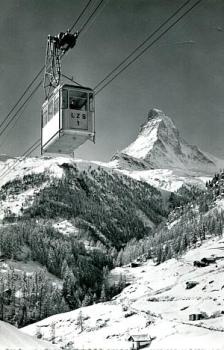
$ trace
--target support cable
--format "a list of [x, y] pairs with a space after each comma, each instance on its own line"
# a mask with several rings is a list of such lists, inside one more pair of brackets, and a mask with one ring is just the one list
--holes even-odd
[[41, 80], [31, 93], [28, 97], [23, 103], [17, 111], [3, 129], [0, 133], [0, 136], [4, 133], [9, 126], [16, 117], [17, 115], [28, 102], [36, 92], [38, 90], [42, 83], [42, 82]]
[[188, 0], [183, 4], [170, 16], [157, 28], [140, 44], [124, 59], [109, 73], [94, 87], [94, 91], [95, 90], [105, 81], [117, 70], [130, 58], [141, 48], [156, 34], [173, 18], [185, 7], [193, 0]]
[[[198, 0], [187, 10], [178, 18], [170, 25], [157, 37], [145, 48], [134, 58], [115, 75], [98, 90], [94, 93], [97, 95], [100, 92], [107, 86], [118, 76], [125, 70], [140, 57], [150, 48], [158, 41], [172, 28], [193, 9], [202, 2], [202, 0]], [[38, 140], [24, 152], [23, 156], [26, 156], [32, 153], [40, 144], [40, 139], [38, 139]], [[96, 12], [104, 0], [101, 0], [97, 7], [82, 27], [81, 32]], [[97, 86], [101, 85], [105, 80], [103, 79]], [[38, 89], [41, 84], [41, 82], [39, 82], [38, 86], [35, 88]], [[28, 98], [36, 92], [37, 91], [33, 91]], [[139, 46], [141, 47], [144, 45], [143, 43]], [[137, 48], [133, 51], [137, 52]], [[120, 69], [120, 67], [123, 63], [122, 62], [119, 66]], [[26, 101], [25, 102], [21, 108], [25, 105]], [[188, 0], [185, 4], [186, 4], [190, 1]], [[7, 169], [8, 172], [11, 169]], [[3, 174], [4, 178], [6, 175]], [[187, 5], [183, 5], [181, 6], [185, 6]], [[159, 28], [158, 30], [155, 32], [158, 32]], [[13, 168], [15, 165], [14, 163]], [[110, 76], [109, 74], [108, 77]]]
[[[148, 50], [158, 41], [172, 28], [183, 18], [192, 10], [204, 0], [199, 0], [187, 10], [176, 20], [170, 25], [158, 36], [147, 46], [135, 57], [125, 66], [116, 74], [107, 82], [98, 90], [95, 92], [95, 96], [96, 95], [100, 92], [107, 86], [117, 77], [133, 63], [140, 57]], [[98, 84], [97, 84], [98, 86], [100, 85]]]
[[83, 86], [83, 85], [74, 80], [73, 77], [68, 77], [67, 75], [63, 74], [61, 74], [62, 76], [74, 83], [78, 85], [79, 86]]
[[43, 66], [27, 87], [19, 99], [16, 103], [11, 109], [6, 116], [2, 122], [1, 121], [0, 128], [4, 125], [4, 124], [15, 109], [18, 105], [29, 90], [30, 88], [34, 83], [40, 75], [44, 70], [45, 66]]
[[[35, 150], [40, 146], [40, 140], [41, 140], [40, 138], [34, 142], [23, 154], [22, 157], [26, 157], [28, 156]], [[0, 180], [2, 180], [8, 175], [9, 175], [12, 170], [15, 169], [15, 168], [20, 161], [20, 159], [17, 159], [13, 164], [6, 169], [5, 170], [1, 175], [0, 178]]]
[[92, 18], [96, 13], [104, 1], [105, 0], [101, 0], [98, 4], [97, 6], [89, 17], [86, 21], [82, 26], [79, 31], [79, 34], [81, 34], [81, 33], [90, 21]]
[[71, 32], [73, 29], [77, 24], [88, 8], [90, 4], [92, 1], [93, 0], [89, 0], [85, 7], [83, 9], [80, 14], [76, 20], [70, 28], [69, 31]]
[[[30, 89], [31, 87], [38, 78], [43, 72], [45, 68], [45, 64], [29, 84], [19, 99], [14, 106], [13, 106], [4, 119], [1, 123], [0, 126], [0, 130], [4, 125], [5, 123], [9, 118], [12, 113], [16, 108]], [[22, 105], [16, 112], [14, 115], [0, 133], [0, 136], [4, 133], [9, 126], [17, 115], [25, 105], [25, 104], [29, 102], [30, 98], [30, 96], [34, 94], [37, 90], [39, 87], [39, 85], [37, 89], [36, 87], [31, 94], [25, 101]], [[89, 0], [88, 2], [76, 20], [71, 27], [70, 30], [72, 30], [87, 10], [93, 0]], [[22, 116], [22, 112], [17, 119], [17, 120]], [[88, 23], [86, 20], [86, 24], [81, 28], [85, 28], [83, 27]], [[60, 56], [62, 57], [65, 55], [63, 54]], [[40, 83], [41, 86], [41, 84], [43, 80], [43, 78]], [[96, 10], [96, 8], [94, 11], [95, 14]], [[93, 16], [91, 14], [91, 16], [89, 18]], [[97, 9], [99, 7], [98, 5]]]

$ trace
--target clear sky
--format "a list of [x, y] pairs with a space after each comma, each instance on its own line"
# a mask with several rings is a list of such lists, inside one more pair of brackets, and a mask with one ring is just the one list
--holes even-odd
[[[88, 142], [76, 152], [77, 157], [96, 160], [109, 160], [115, 152], [127, 146], [136, 137], [139, 127], [146, 119], [148, 110], [154, 107], [161, 109], [171, 117], [185, 139], [192, 144], [197, 144], [201, 149], [224, 158], [224, 16], [224, 0], [204, 0], [147, 52], [116, 79], [96, 97], [96, 145]], [[6, 115], [44, 63], [45, 49], [48, 34], [55, 35], [60, 31], [64, 31], [72, 25], [87, 2], [83, 0], [0, 0], [1, 9], [0, 22], [1, 43], [0, 48], [0, 122]], [[63, 60], [63, 72], [84, 85], [93, 87], [172, 13], [182, 4], [185, 0], [109, 0], [103, 10], [89, 28], [79, 39], [76, 46]], [[40, 136], [40, 115], [41, 105], [44, 99], [44, 92], [41, 88], [14, 127], [0, 138], [0, 153], [15, 155], [22, 155]]]

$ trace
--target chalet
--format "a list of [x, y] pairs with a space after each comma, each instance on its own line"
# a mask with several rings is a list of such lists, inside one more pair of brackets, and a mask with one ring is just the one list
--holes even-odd
[[194, 266], [199, 267], [205, 267], [208, 265], [206, 263], [201, 261], [195, 260], [193, 263]]
[[205, 257], [200, 260], [201, 261], [195, 260], [193, 263], [194, 266], [199, 267], [205, 267], [209, 265], [209, 264], [216, 263], [216, 258], [214, 257], [208, 257], [210, 258]]
[[132, 349], [137, 350], [138, 350], [145, 347], [145, 346], [150, 345], [153, 339], [148, 335], [146, 334], [141, 334], [137, 335], [131, 335], [127, 340], [132, 342]]
[[130, 268], [131, 266], [133, 268], [142, 266], [142, 264], [138, 262], [131, 262], [130, 264]]
[[208, 265], [212, 263], [216, 263], [216, 258], [215, 257], [211, 257], [207, 258], [205, 257], [201, 259], [201, 263], [202, 262]]
[[193, 281], [188, 281], [187, 280], [185, 289], [191, 289], [195, 287], [198, 283], [199, 282]]
[[190, 314], [189, 317], [189, 321], [195, 321], [200, 320], [205, 318], [203, 314], [201, 313], [196, 313], [194, 314]]

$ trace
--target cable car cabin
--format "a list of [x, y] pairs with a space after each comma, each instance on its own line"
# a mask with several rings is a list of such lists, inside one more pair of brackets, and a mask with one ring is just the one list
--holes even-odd
[[93, 90], [89, 88], [65, 84], [57, 87], [50, 96], [48, 100], [45, 101], [42, 107], [42, 121], [41, 148], [42, 154], [46, 152], [51, 153], [71, 154], [72, 152], [86, 141], [89, 140], [95, 141], [95, 126], [94, 103], [94, 97]]

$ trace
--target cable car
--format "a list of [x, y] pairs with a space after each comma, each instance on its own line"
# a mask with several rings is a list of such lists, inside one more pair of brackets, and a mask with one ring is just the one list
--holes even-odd
[[95, 126], [94, 103], [94, 94], [93, 90], [87, 87], [78, 86], [66, 84], [61, 84], [54, 89], [42, 106], [41, 139], [41, 153], [53, 153], [70, 154], [87, 140], [95, 141]]

